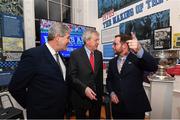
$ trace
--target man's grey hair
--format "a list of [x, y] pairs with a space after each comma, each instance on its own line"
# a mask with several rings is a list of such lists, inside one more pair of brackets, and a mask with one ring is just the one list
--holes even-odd
[[85, 31], [82, 37], [82, 38], [85, 44], [87, 40], [91, 39], [93, 33], [97, 34], [98, 35], [100, 34], [94, 29], [89, 29]]
[[66, 35], [67, 32], [68, 34], [69, 30], [68, 26], [65, 25], [65, 24], [58, 22], [53, 22], [53, 23], [48, 32], [48, 41], [53, 40], [56, 36], [56, 35], [60, 34], [59, 35], [63, 37]]

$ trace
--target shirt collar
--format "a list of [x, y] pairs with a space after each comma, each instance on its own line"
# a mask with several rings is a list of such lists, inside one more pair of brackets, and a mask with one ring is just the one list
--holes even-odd
[[91, 51], [85, 46], [84, 45], [85, 50], [88, 55], [90, 55]]
[[130, 52], [125, 56], [120, 56], [119, 54], [118, 58], [119, 60], [123, 59], [127, 60], [126, 59]]
[[52, 55], [55, 55], [57, 52], [50, 46], [48, 42], [47, 41], [46, 45]]

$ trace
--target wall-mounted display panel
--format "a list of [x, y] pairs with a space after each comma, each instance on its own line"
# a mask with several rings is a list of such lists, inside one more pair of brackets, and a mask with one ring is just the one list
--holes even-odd
[[113, 52], [112, 45], [114, 44], [110, 43], [108, 44], [103, 44], [103, 60], [107, 60], [112, 59], [115, 55], [114, 50]]
[[157, 29], [170, 26], [170, 10], [164, 10], [166, 11], [159, 12], [146, 16], [136, 19], [122, 23], [121, 22], [119, 26], [120, 30], [120, 34], [129, 34], [129, 36], [131, 32], [135, 32], [138, 39], [138, 40], [153, 39], [153, 32], [156, 28]]
[[119, 33], [119, 26], [114, 26], [116, 27], [110, 27], [112, 28], [102, 30], [101, 33], [101, 43], [105, 43], [112, 42], [114, 39], [116, 34], [117, 36]]
[[[74, 50], [78, 48], [81, 48], [84, 44], [83, 39], [82, 41], [82, 36], [84, 32], [88, 29], [94, 29], [96, 28], [92, 27], [80, 25], [75, 24], [63, 23], [63, 24], [67, 25], [70, 29], [71, 33], [70, 34], [70, 42], [67, 47], [67, 49], [68, 50], [64, 51], [59, 52], [63, 55], [62, 56], [66, 57], [70, 57], [70, 53]], [[42, 19], [40, 22], [40, 39], [41, 45], [42, 45], [47, 42], [48, 32], [49, 29], [53, 23], [53, 22], [57, 22], [55, 21], [54, 21]]]
[[98, 18], [102, 17], [102, 15], [111, 10], [114, 9], [114, 11], [116, 11], [123, 8], [131, 5], [137, 2], [142, 1], [140, 0], [98, 0]]

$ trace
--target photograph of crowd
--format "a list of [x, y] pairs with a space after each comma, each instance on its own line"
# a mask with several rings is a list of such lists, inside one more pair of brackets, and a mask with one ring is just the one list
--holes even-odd
[[116, 11], [123, 8], [133, 4], [134, 3], [139, 2], [137, 1], [142, 1], [140, 0], [98, 0], [98, 18], [102, 17], [103, 14], [113, 9], [115, 10], [113, 11]]
[[151, 39], [152, 41], [153, 37], [153, 31], [156, 29], [167, 27], [170, 25], [170, 14], [169, 10], [167, 10], [160, 12], [156, 13], [143, 17], [129, 21], [128, 21], [124, 23], [120, 23], [119, 27], [120, 29], [120, 34], [130, 34], [131, 32], [135, 32], [138, 39], [139, 40]]
[[163, 28], [155, 30], [154, 31], [154, 49], [167, 49], [171, 47], [171, 27], [166, 27], [168, 28]]
[[0, 11], [3, 13], [10, 13], [8, 14], [23, 16], [23, 1], [21, 0], [0, 0]]

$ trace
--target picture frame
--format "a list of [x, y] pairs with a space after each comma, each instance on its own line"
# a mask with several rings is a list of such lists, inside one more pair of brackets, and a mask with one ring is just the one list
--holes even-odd
[[173, 48], [180, 48], [180, 33], [174, 33], [173, 36]]
[[153, 46], [154, 51], [155, 50], [170, 49], [171, 47], [171, 26], [162, 28], [158, 29], [155, 29], [154, 31], [153, 38], [154, 36]]

